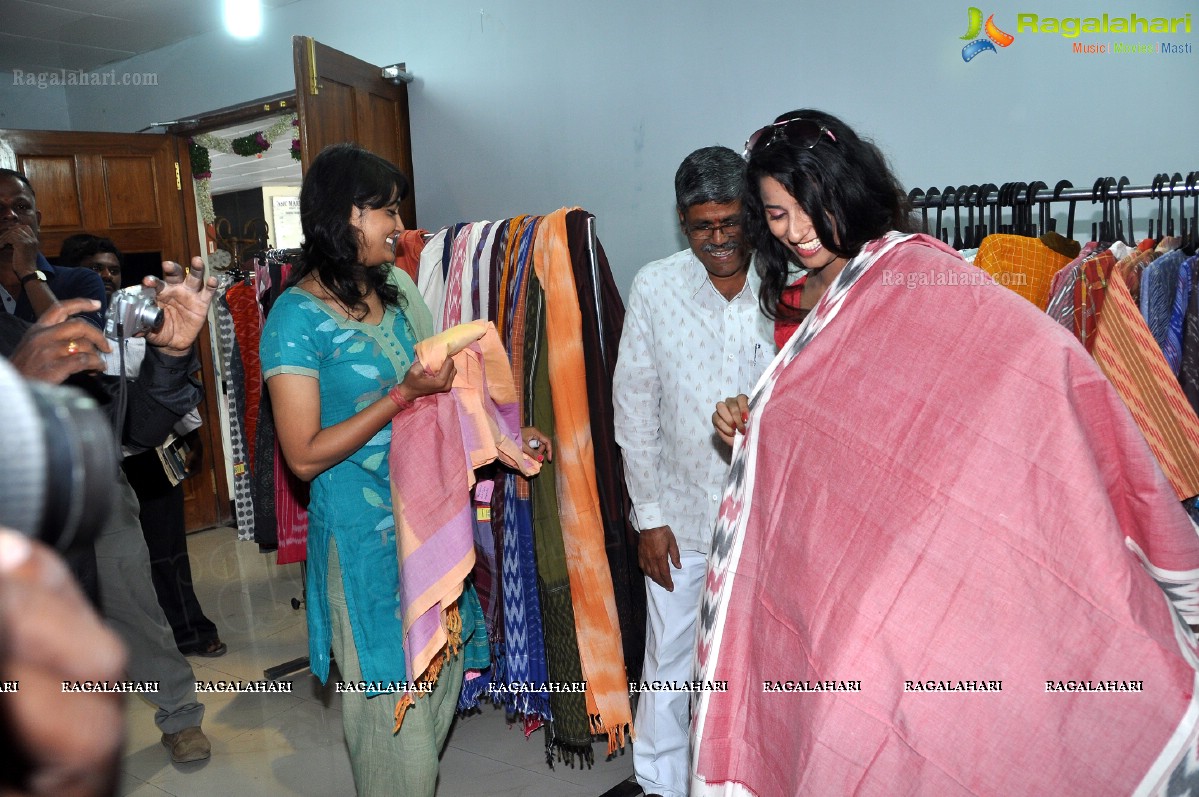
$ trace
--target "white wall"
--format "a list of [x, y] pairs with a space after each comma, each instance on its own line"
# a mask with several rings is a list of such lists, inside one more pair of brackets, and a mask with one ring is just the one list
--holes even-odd
[[[1199, 55], [1072, 55], [1071, 40], [1056, 34], [1017, 33], [1016, 14], [1181, 17], [1195, 8], [1191, 0], [1033, 0], [1016, 7], [980, 7], [1017, 39], [1010, 47], [965, 63], [961, 56], [969, 2], [880, 3], [801, 0], [602, 0], [438, 0], [305, 0], [267, 13], [268, 32], [254, 45], [234, 44], [218, 33], [200, 37], [115, 65], [121, 72], [158, 74], [158, 87], [79, 87], [66, 92], [70, 128], [127, 131], [292, 88], [291, 35], [304, 34], [377, 64], [405, 61], [418, 78], [410, 90], [419, 221], [428, 228], [463, 220], [546, 212], [571, 203], [597, 214], [600, 234], [622, 291], [638, 266], [684, 246], [674, 223], [672, 177], [679, 161], [694, 148], [719, 142], [740, 149], [747, 134], [783, 111], [807, 105], [837, 113], [881, 145], [908, 186], [1065, 179], [1088, 188], [1100, 175], [1127, 175], [1134, 184], [1147, 184], [1156, 172], [1199, 170], [1199, 154], [1192, 142], [1199, 118]], [[1080, 42], [1178, 42], [1199, 50], [1198, 10], [1190, 33], [1175, 36], [1083, 35]], [[5, 108], [0, 122], [15, 127], [55, 127], [30, 110], [28, 125]]]
[[10, 73], [0, 75], [0, 128], [65, 130], [71, 128], [64, 87], [46, 85], [40, 89], [37, 84], [25, 85], [26, 75]]

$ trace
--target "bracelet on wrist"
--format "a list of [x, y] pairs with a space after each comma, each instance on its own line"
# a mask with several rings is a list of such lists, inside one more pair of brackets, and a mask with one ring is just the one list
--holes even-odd
[[408, 409], [413, 406], [413, 402], [405, 398], [400, 390], [400, 385], [396, 385], [389, 391], [388, 396], [397, 405], [397, 412], [401, 412]]

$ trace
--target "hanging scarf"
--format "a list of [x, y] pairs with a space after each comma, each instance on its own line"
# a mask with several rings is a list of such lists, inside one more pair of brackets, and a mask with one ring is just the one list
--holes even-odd
[[569, 262], [565, 218], [570, 209], [561, 209], [543, 218], [533, 258], [535, 272], [545, 292], [547, 343], [556, 431], [556, 481], [583, 674], [587, 683], [587, 704], [592, 733], [607, 735], [609, 755], [622, 746], [632, 721], [627, 678], [621, 653], [622, 647], [610, 571], [593, 563], [605, 561], [603, 526], [596, 483], [577, 291]]
[[615, 438], [612, 385], [624, 316], [624, 306], [612, 277], [604, 250], [594, 235], [594, 217], [582, 209], [567, 213], [566, 222], [570, 258], [579, 302], [589, 411], [598, 495], [603, 522], [606, 558], [611, 576], [627, 675], [631, 681], [639, 680], [645, 650], [646, 582], [637, 561], [638, 533], [629, 521], [631, 510], [620, 454]]
[[395, 416], [389, 457], [404, 629], [405, 662], [409, 682], [434, 681], [445, 658], [455, 653], [463, 637], [456, 604], [474, 564], [474, 530], [470, 495], [475, 469], [497, 459], [528, 474], [537, 473], [539, 465], [524, 456], [518, 443], [520, 428], [509, 364], [493, 325], [478, 321], [454, 327], [416, 344], [416, 357], [428, 372], [440, 372], [445, 359], [452, 357], [457, 368], [452, 391], [421, 397]]
[[[527, 481], [519, 475], [505, 474], [497, 500], [502, 506], [502, 535], [503, 611], [507, 684], [520, 685], [519, 689], [499, 693], [500, 702], [513, 712], [523, 715], [526, 736], [550, 716], [548, 693], [536, 687], [548, 681], [532, 528], [532, 511]], [[512, 357], [512, 374], [519, 406], [523, 387], [523, 350], [525, 309], [518, 303], [524, 299], [534, 237], [539, 218], [526, 216], [512, 220], [506, 263], [507, 279], [500, 309], [505, 347]]]
[[[579, 683], [583, 681], [567, 563], [558, 506], [554, 462], [545, 461], [538, 478], [532, 481], [533, 524], [548, 673], [554, 683]], [[536, 276], [530, 275], [528, 289], [527, 334], [525, 339], [526, 385], [526, 421], [554, 440], [558, 438], [554, 416], [546, 346], [544, 293]], [[575, 763], [591, 765], [594, 760], [586, 697], [584, 693], [560, 691], [549, 694], [552, 719], [546, 734], [547, 762], [551, 764], [556, 759], [573, 767]]]

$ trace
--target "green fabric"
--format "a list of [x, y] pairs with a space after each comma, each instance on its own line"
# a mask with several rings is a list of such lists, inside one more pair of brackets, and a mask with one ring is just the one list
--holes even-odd
[[[531, 480], [534, 536], [548, 672], [551, 682], [583, 682], [566, 558], [555, 486], [555, 470], [552, 462], [545, 461], [538, 477]], [[530, 273], [527, 294], [526, 330], [536, 330], [536, 335], [525, 335], [526, 386], [524, 391], [526, 421], [554, 440], [555, 426], [545, 342], [544, 294], [535, 276]], [[554, 754], [565, 763], [573, 766], [575, 755], [589, 764], [593, 763], [592, 741], [584, 693], [550, 693], [552, 720], [546, 727], [548, 756], [551, 765]]]
[[[349, 749], [356, 791], [360, 797], [435, 797], [440, 752], [444, 745], [453, 719], [463, 676], [463, 656], [459, 655], [446, 663], [432, 693], [419, 697], [407, 712], [399, 732], [393, 734], [395, 708], [398, 696], [389, 693], [368, 699], [363, 693], [343, 693], [341, 703], [344, 735]], [[328, 599], [332, 631], [332, 648], [343, 681], [358, 682], [363, 680], [344, 595], [341, 569], [335, 541], [331, 540], [328, 549]], [[477, 600], [460, 602], [463, 612], [469, 606], [478, 607]]]

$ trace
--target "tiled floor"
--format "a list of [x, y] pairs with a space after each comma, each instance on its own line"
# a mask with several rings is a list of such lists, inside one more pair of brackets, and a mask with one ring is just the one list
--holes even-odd
[[[293, 694], [202, 694], [207, 709], [203, 727], [214, 748], [210, 760], [181, 766], [172, 763], [153, 721], [153, 707], [136, 697], [128, 702], [128, 736], [119, 793], [123, 797], [204, 797], [302, 795], [333, 797], [355, 794], [341, 727], [340, 696], [305, 671], [291, 677]], [[262, 680], [264, 669], [306, 654], [304, 612], [293, 610], [290, 599], [301, 596], [299, 565], [275, 566], [273, 555], [260, 554], [255, 544], [236, 541], [233, 530], [220, 528], [188, 536], [197, 593], [206, 613], [217, 624], [230, 652], [216, 659], [190, 657], [197, 680]], [[438, 797], [508, 796], [547, 797], [595, 797], [619, 786], [632, 775], [631, 750], [603, 762], [603, 745], [594, 745], [598, 761], [592, 769], [547, 768], [541, 730], [526, 739], [519, 728], [507, 724], [502, 712], [486, 706], [481, 714], [457, 719], [441, 761]], [[624, 787], [621, 792], [641, 793], [634, 787]]]

